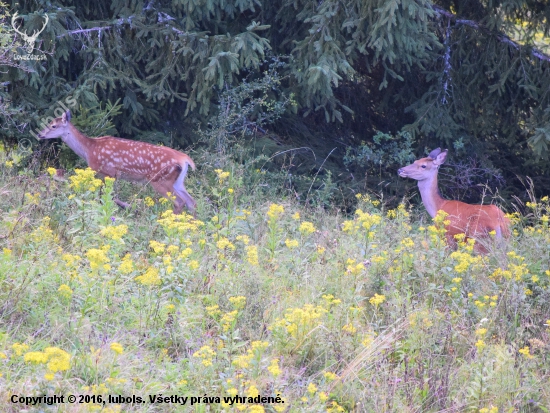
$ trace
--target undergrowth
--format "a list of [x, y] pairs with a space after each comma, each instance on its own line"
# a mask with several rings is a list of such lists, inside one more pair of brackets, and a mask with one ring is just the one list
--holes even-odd
[[[111, 201], [120, 184], [96, 179], [91, 171], [77, 170], [66, 180], [54, 178], [54, 168], [37, 178], [14, 174], [12, 163], [0, 165], [0, 397], [4, 411], [20, 411], [25, 405], [8, 402], [13, 395], [89, 395], [88, 402], [80, 405], [28, 406], [29, 411], [63, 411], [143, 412], [147, 411], [346, 412], [412, 412], [467, 411], [478, 412], [547, 411], [550, 405], [549, 368], [550, 283], [548, 197], [529, 204], [530, 217], [511, 216], [515, 234], [505, 242], [489, 239], [487, 256], [474, 255], [472, 244], [461, 242], [455, 252], [446, 249], [444, 233], [436, 223], [415, 221], [406, 205], [389, 210], [378, 200], [359, 194], [357, 212], [348, 217], [323, 209], [307, 209], [276, 194], [262, 169], [233, 164], [192, 173], [186, 183], [199, 205], [197, 218], [172, 214], [170, 202], [134, 185], [133, 208], [122, 211]], [[196, 397], [195, 404], [150, 403], [149, 395]], [[232, 403], [223, 397], [280, 396], [279, 403]], [[109, 395], [141, 396], [145, 403], [104, 403]]]

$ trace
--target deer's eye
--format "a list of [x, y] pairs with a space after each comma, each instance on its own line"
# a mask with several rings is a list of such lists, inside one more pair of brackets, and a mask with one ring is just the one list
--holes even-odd
[[58, 126], [55, 125], [50, 126], [53, 128], [51, 129], [54, 129]]
[[420, 167], [425, 168], [426, 168], [426, 165], [423, 165]]

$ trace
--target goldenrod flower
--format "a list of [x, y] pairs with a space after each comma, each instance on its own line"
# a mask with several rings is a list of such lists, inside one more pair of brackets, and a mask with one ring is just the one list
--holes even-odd
[[98, 189], [102, 184], [101, 180], [95, 178], [95, 171], [90, 168], [86, 168], [85, 170], [79, 169], [75, 169], [75, 175], [69, 177], [70, 182], [69, 186], [76, 192], [94, 191]]
[[207, 367], [213, 365], [212, 361], [216, 353], [210, 346], [206, 345], [200, 348], [200, 350], [196, 351], [193, 355], [193, 357], [200, 358], [203, 365]]
[[479, 339], [475, 344], [476, 348], [477, 346], [478, 351], [482, 351], [486, 346], [485, 342], [481, 339]]
[[312, 233], [316, 231], [316, 229], [314, 225], [310, 222], [305, 221], [301, 223], [299, 229], [300, 232], [307, 235]]
[[237, 241], [241, 241], [244, 245], [248, 245], [250, 241], [250, 238], [246, 235], [238, 235], [236, 238]]
[[376, 307], [386, 301], [386, 299], [385, 295], [380, 295], [376, 293], [375, 292], [374, 296], [369, 299], [369, 302]]
[[123, 224], [122, 225], [114, 226], [110, 226], [103, 228], [100, 232], [100, 234], [115, 241], [121, 241], [122, 237], [123, 236], [127, 234], [128, 230], [128, 226]]
[[530, 350], [528, 346], [526, 346], [518, 350], [519, 353], [523, 355], [527, 358], [533, 358], [534, 356], [530, 354]]
[[226, 332], [230, 330], [234, 325], [235, 322], [238, 315], [238, 311], [234, 310], [223, 315], [220, 321], [221, 322], [223, 331]]
[[86, 256], [90, 262], [90, 266], [93, 271], [97, 270], [97, 269], [110, 261], [106, 254], [106, 252], [110, 249], [110, 245], [106, 245], [98, 249], [91, 249], [87, 251]]
[[206, 309], [207, 312], [211, 317], [216, 318], [221, 314], [221, 310], [220, 310], [218, 305], [217, 304], [212, 306], [207, 306]]
[[110, 344], [110, 349], [114, 351], [115, 353], [119, 355], [123, 353], [124, 351], [124, 349], [122, 345], [116, 342], [114, 342]]
[[164, 244], [154, 240], [150, 240], [149, 245], [152, 250], [157, 254], [162, 254], [164, 251], [166, 247], [166, 245]]
[[130, 254], [126, 254], [122, 260], [121, 264], [119, 265], [118, 270], [123, 274], [127, 274], [131, 273], [134, 269], [134, 265]]
[[242, 296], [236, 296], [234, 297], [230, 297], [229, 300], [235, 310], [240, 310], [244, 308], [246, 303], [246, 297]]
[[279, 366], [279, 360], [280, 359], [277, 358], [273, 359], [267, 369], [274, 377], [278, 377], [281, 373], [281, 370]]
[[355, 334], [357, 330], [353, 323], [351, 323], [344, 325], [342, 328], [343, 331], [351, 335]]
[[338, 377], [335, 373], [331, 372], [325, 372], [323, 375], [328, 382], [333, 381], [337, 379]]
[[297, 240], [287, 239], [285, 241], [286, 246], [290, 249], [297, 248], [299, 246], [299, 242]]
[[271, 204], [267, 213], [268, 217], [273, 220], [278, 218], [278, 217], [284, 213], [284, 207], [281, 205], [275, 204]]
[[157, 268], [153, 267], [149, 267], [144, 274], [135, 278], [135, 280], [142, 284], [142, 285], [149, 286], [160, 285], [161, 283], [161, 279], [159, 275], [159, 271]]
[[250, 264], [254, 266], [259, 266], [258, 250], [257, 246], [247, 246], [246, 248], [247, 260]]
[[226, 249], [231, 250], [235, 250], [235, 246], [226, 238], [224, 237], [220, 237], [218, 241], [216, 243], [217, 248], [222, 251]]
[[14, 350], [16, 356], [21, 356], [29, 347], [27, 344], [15, 343], [12, 345], [12, 349]]
[[218, 177], [218, 181], [220, 185], [221, 184], [230, 176], [230, 172], [224, 172], [224, 171], [220, 169], [216, 169], [215, 171]]
[[485, 328], [479, 328], [481, 329], [477, 329], [475, 333], [479, 336], [483, 336], [487, 333], [487, 329]]
[[64, 298], [68, 299], [72, 297], [73, 291], [68, 285], [64, 284], [62, 284], [58, 289], [59, 294]]

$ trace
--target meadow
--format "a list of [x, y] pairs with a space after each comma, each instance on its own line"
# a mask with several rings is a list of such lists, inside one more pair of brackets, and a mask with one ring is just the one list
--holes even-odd
[[[53, 167], [31, 177], [6, 158], [0, 164], [0, 403], [2, 411], [59, 412], [452, 412], [548, 412], [550, 404], [550, 238], [548, 197], [527, 203], [525, 214], [512, 213], [513, 236], [505, 242], [487, 239], [488, 255], [475, 255], [472, 243], [462, 241], [455, 252], [446, 247], [442, 215], [431, 221], [421, 209], [402, 204], [392, 210], [374, 196], [357, 194], [355, 213], [308, 208], [288, 198], [265, 191], [270, 182], [263, 170], [244, 170], [242, 166], [228, 163], [224, 169], [206, 169], [190, 174], [188, 188], [198, 202], [198, 216], [172, 214], [170, 202], [141, 187], [96, 178], [91, 170], [70, 171], [66, 180], [55, 180]], [[81, 403], [23, 405], [19, 396], [78, 395]], [[131, 210], [121, 210], [112, 200], [113, 192], [133, 195]]]

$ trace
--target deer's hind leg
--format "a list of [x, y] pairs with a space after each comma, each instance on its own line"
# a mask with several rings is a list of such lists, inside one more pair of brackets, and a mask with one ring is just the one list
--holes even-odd
[[[186, 190], [184, 185], [184, 181], [188, 168], [188, 164], [184, 164], [181, 171], [177, 177], [173, 182], [173, 189], [175, 193], [185, 204], [188, 210], [195, 216], [196, 202]], [[173, 174], [170, 175], [173, 176]]]
[[[174, 207], [174, 213], [179, 214], [182, 212], [185, 203], [178, 194], [173, 192], [174, 190], [172, 184], [173, 181], [168, 179], [161, 179], [156, 181], [151, 181], [151, 184], [154, 190], [165, 197], [173, 199]], [[168, 194], [170, 191], [171, 195], [169, 197]], [[175, 196], [175, 199], [172, 198]]]

